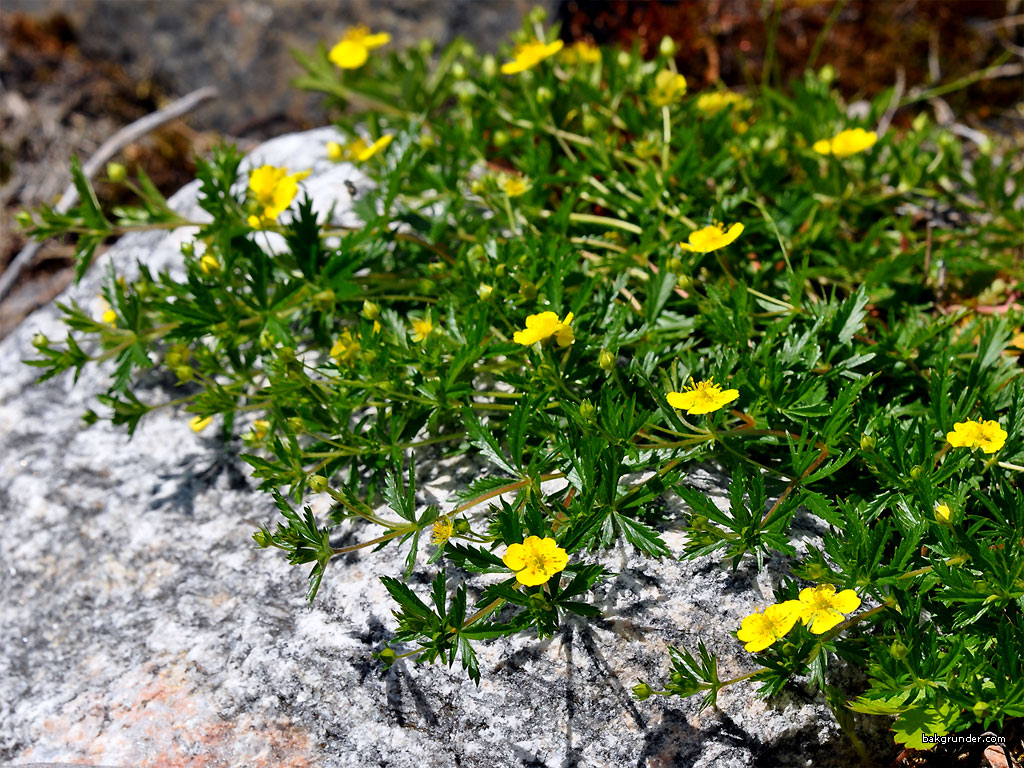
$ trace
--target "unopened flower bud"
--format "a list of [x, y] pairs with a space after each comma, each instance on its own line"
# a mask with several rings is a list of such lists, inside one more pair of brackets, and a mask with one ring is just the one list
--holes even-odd
[[620, 68], [625, 69], [629, 68], [633, 60], [632, 55], [628, 52], [624, 50], [620, 50], [617, 56], [617, 63]]
[[987, 703], [982, 701], [978, 701], [972, 706], [972, 711], [976, 718], [983, 719], [988, 716], [991, 709], [991, 706]]
[[538, 104], [545, 105], [550, 104], [554, 99], [554, 93], [548, 86], [540, 86], [536, 92], [536, 97]]
[[322, 475], [316, 474], [309, 477], [309, 488], [315, 493], [323, 493], [328, 487], [328, 479]]
[[836, 74], [835, 68], [829, 64], [825, 64], [819, 71], [818, 75], [821, 82], [825, 84], [830, 84], [835, 80]]
[[901, 640], [897, 639], [891, 645], [889, 651], [890, 655], [897, 660], [901, 660], [907, 657], [909, 651], [906, 645]]
[[584, 133], [591, 134], [599, 130], [601, 123], [600, 119], [595, 115], [589, 112], [588, 112], [583, 115], [582, 122]]
[[548, 608], [549, 603], [546, 597], [543, 593], [537, 592], [528, 596], [528, 603], [529, 607], [537, 611], [542, 611]]
[[875, 448], [876, 440], [874, 436], [866, 433], [860, 437], [860, 446], [863, 451], [871, 451]]
[[580, 414], [583, 419], [588, 422], [593, 423], [596, 418], [596, 409], [592, 402], [588, 399], [584, 399], [580, 405]]
[[531, 24], [539, 24], [543, 22], [547, 19], [547, 11], [544, 7], [537, 5], [532, 8], [528, 13], [527, 18]]
[[193, 241], [188, 241], [181, 244], [180, 249], [181, 253], [186, 256], [191, 257], [195, 255], [195, 247]]
[[325, 289], [314, 294], [312, 298], [314, 303], [321, 311], [326, 312], [334, 308], [335, 302], [335, 292], [331, 289]]
[[32, 213], [26, 210], [20, 210], [15, 216], [15, 220], [19, 227], [23, 229], [26, 229], [30, 227], [34, 224], [34, 219]]
[[125, 166], [122, 164], [114, 162], [108, 162], [106, 166], [106, 172], [110, 181], [116, 183], [121, 183], [127, 178], [127, 172]]
[[916, 480], [922, 475], [924, 471], [923, 467], [919, 465], [916, 465], [911, 468], [910, 473], [910, 477]]
[[492, 78], [496, 76], [498, 70], [496, 58], [490, 54], [486, 54], [481, 61], [481, 70], [484, 76], [488, 78]]
[[380, 315], [380, 306], [370, 300], [364, 300], [362, 308], [362, 316], [369, 320], [374, 320]]
[[496, 130], [492, 135], [492, 140], [496, 148], [501, 148], [505, 146], [509, 143], [511, 137], [510, 137], [509, 133], [503, 130]]
[[494, 272], [495, 276], [499, 278], [504, 276], [506, 274], [507, 268], [503, 262], [495, 266]]
[[452, 65], [451, 70], [452, 76], [457, 80], [464, 80], [467, 76], [467, 72], [465, 66], [460, 62], [456, 62]]
[[44, 333], [38, 333], [33, 336], [32, 342], [33, 346], [37, 348], [45, 346], [49, 344], [49, 339]]
[[519, 294], [526, 300], [531, 301], [537, 297], [537, 286], [529, 281], [525, 281], [520, 284]]
[[641, 681], [640, 683], [632, 688], [634, 698], [641, 701], [648, 699], [653, 693], [653, 691], [649, 685]]
[[666, 35], [661, 39], [659, 46], [659, 54], [664, 57], [671, 57], [675, 55], [676, 51], [676, 45], [674, 41], [671, 37]]
[[374, 655], [386, 666], [392, 665], [397, 658], [397, 655], [393, 649], [389, 648], [385, 648]]
[[614, 370], [616, 363], [616, 358], [611, 352], [606, 349], [602, 349], [599, 354], [598, 361], [599, 366], [602, 370], [609, 371]]
[[253, 533], [253, 538], [256, 544], [261, 548], [266, 548], [272, 545], [272, 537], [269, 531], [265, 529], [261, 529]]
[[820, 581], [826, 574], [826, 569], [819, 563], [812, 563], [805, 568], [805, 575], [808, 581]]
[[178, 380], [183, 383], [191, 381], [194, 375], [194, 370], [191, 366], [185, 365], [178, 365], [174, 370]]
[[456, 533], [461, 534], [467, 534], [471, 532], [471, 527], [469, 522], [462, 518], [460, 518], [456, 520], [455, 519], [453, 528]]
[[769, 379], [766, 374], [762, 374], [759, 380], [759, 387], [763, 390], [769, 389], [771, 383]]
[[490, 298], [493, 292], [493, 286], [486, 284], [481, 283], [478, 287], [478, 295], [481, 300], [486, 301]]
[[288, 418], [286, 421], [288, 428], [297, 435], [305, 432], [305, 423], [302, 418], [293, 416]]
[[202, 256], [199, 263], [200, 270], [206, 275], [210, 275], [216, 272], [220, 269], [220, 264], [217, 258], [212, 254], [207, 253]]

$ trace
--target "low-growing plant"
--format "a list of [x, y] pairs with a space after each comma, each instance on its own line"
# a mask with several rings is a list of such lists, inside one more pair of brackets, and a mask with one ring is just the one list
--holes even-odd
[[[989, 143], [967, 159], [960, 141], [919, 112], [906, 129], [875, 130], [900, 104], [890, 91], [872, 101], [861, 119], [850, 119], [827, 68], [787, 87], [689, 93], [666, 40], [654, 59], [579, 43], [566, 48], [532, 15], [506, 56], [481, 55], [463, 41], [388, 53], [388, 35], [353, 29], [334, 47], [298, 57], [306, 72], [297, 85], [326, 94], [351, 140], [324, 147], [331, 160], [356, 162], [377, 184], [353, 203], [364, 224], [351, 229], [320, 222], [303, 190], [304, 169], [260, 168], [239, 176], [240, 155], [229, 146], [199, 164], [200, 204], [211, 218], [183, 248], [186, 279], [141, 270], [131, 284], [111, 272], [101, 318], [74, 304], [60, 306], [72, 331], [63, 344], [36, 339], [43, 378], [107, 359], [117, 362], [109, 391], [99, 397], [113, 423], [132, 429], [155, 407], [184, 404], [197, 431], [221, 414], [225, 439], [241, 431], [253, 473], [281, 511], [280, 521], [253, 534], [259, 547], [281, 549], [292, 563], [310, 565], [310, 600], [338, 554], [384, 545], [405, 551], [405, 575], [424, 567], [435, 572], [429, 596], [387, 575], [403, 657], [460, 664], [479, 682], [475, 643], [524, 631], [550, 637], [565, 614], [600, 616], [588, 595], [610, 572], [590, 556], [624, 542], [650, 558], [677, 558], [661, 536], [669, 526], [685, 532], [684, 558], [717, 556], [733, 564], [780, 555], [790, 570], [775, 587], [776, 602], [731, 627], [759, 667], [724, 681], [708, 648], [672, 649], [664, 682], [639, 682], [634, 693], [701, 697], [707, 707], [725, 685], [756, 683], [770, 697], [797, 676], [809, 676], [848, 728], [847, 710], [895, 717], [896, 741], [927, 749], [931, 737], [1024, 716], [1024, 389], [1017, 305], [1023, 225], [1021, 160]], [[76, 164], [81, 204], [65, 216], [43, 207], [30, 218], [34, 236], [76, 234], [81, 275], [104, 238], [134, 229], [187, 226], [143, 176], [138, 186], [142, 207], [103, 213]], [[490, 467], [445, 510], [417, 504], [414, 461], [439, 452], [472, 454]], [[170, 403], [145, 403], [135, 393], [140, 373], [157, 366], [174, 373], [186, 394]], [[687, 484], [687, 468], [710, 461], [729, 479], [727, 509]], [[825, 536], [799, 555], [789, 533], [794, 516], [802, 508], [828, 525]], [[863, 671], [863, 688], [838, 691], [828, 670], [840, 663]], [[686, 504], [685, 520], [667, 519], [659, 500], [675, 494]], [[302, 502], [314, 493], [331, 497], [330, 515], [320, 518]], [[261, 247], [266, 231], [283, 235], [288, 247], [272, 257]], [[341, 527], [367, 533], [353, 546], [333, 544]], [[492, 574], [481, 589], [464, 574]], [[378, 655], [388, 665], [400, 655], [388, 647]]]

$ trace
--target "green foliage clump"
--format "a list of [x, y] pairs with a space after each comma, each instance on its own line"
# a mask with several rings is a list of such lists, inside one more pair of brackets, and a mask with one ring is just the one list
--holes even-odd
[[[889, 129], [849, 154], [831, 139], [850, 129], [876, 127], [893, 103], [889, 92], [872, 102], [864, 119], [852, 122], [826, 76], [811, 72], [784, 91], [766, 85], [746, 94], [687, 94], [664, 45], [659, 58], [581, 47], [558, 51], [550, 32], [527, 25], [511, 67], [459, 40], [443, 50], [346, 51], [354, 66], [339, 70], [326, 49], [305, 57], [299, 86], [327, 94], [348, 134], [373, 138], [329, 151], [362, 164], [377, 185], [355, 203], [364, 226], [347, 230], [320, 224], [297, 175], [239, 182], [239, 154], [227, 147], [199, 165], [202, 206], [212, 217], [185, 248], [185, 281], [145, 269], [132, 285], [112, 274], [104, 292], [113, 316], [97, 321], [79, 306], [63, 306], [70, 332], [63, 346], [37, 339], [44, 377], [110, 358], [118, 364], [103, 402], [112, 421], [132, 429], [154, 407], [134, 394], [141, 372], [158, 365], [178, 376], [197, 430], [219, 413], [228, 437], [242, 415], [259, 418], [242, 432], [254, 474], [282, 512], [276, 527], [258, 530], [254, 540], [310, 567], [312, 600], [334, 557], [368, 546], [404, 549], [406, 577], [424, 549], [435, 574], [429, 597], [391, 576], [382, 579], [396, 603], [397, 636], [419, 661], [456, 660], [478, 681], [475, 642], [515, 633], [554, 634], [563, 615], [600, 616], [587, 596], [610, 573], [590, 556], [624, 542], [650, 558], [720, 557], [733, 565], [781, 554], [791, 566], [775, 597], [797, 611], [815, 586], [855, 591], [860, 606], [825, 625], [794, 619], [776, 637], [761, 615], [749, 626], [768, 636], [754, 672], [723, 682], [713, 653], [673, 648], [664, 689], [638, 684], [636, 695], [699, 695], [710, 706], [723, 686], [748, 680], [771, 696], [796, 676], [809, 675], [845, 722], [844, 708], [896, 717], [897, 739], [921, 748], [924, 738], [1024, 716], [1024, 386], [1019, 373], [1018, 311], [985, 315], [981, 305], [1009, 304], [1021, 287], [1022, 177], [1018, 166], [987, 151], [966, 162], [961, 144], [920, 114], [906, 130]], [[102, 239], [131, 229], [185, 226], [143, 178], [141, 208], [104, 215], [76, 167], [82, 204], [64, 217], [44, 208], [32, 220], [37, 236], [78, 233], [81, 274]], [[439, 451], [472, 454], [489, 467], [446, 511], [416, 505], [414, 461]], [[506, 565], [506, 549], [532, 537], [553, 540], [569, 561], [543, 584], [526, 587]], [[730, 478], [727, 510], [686, 484], [686, 470], [711, 461]], [[827, 523], [828, 534], [801, 556], [791, 541], [790, 523], [801, 508]], [[852, 665], [865, 673], [863, 689], [838, 692], [829, 681], [834, 664]], [[676, 494], [689, 510], [684, 521], [666, 521], [658, 500]], [[259, 247], [262, 229], [282, 233], [288, 248], [272, 258]], [[321, 520], [302, 501], [314, 493], [329, 493], [333, 508]], [[361, 543], [340, 548], [331, 542], [342, 526], [366, 532]], [[685, 531], [685, 552], [675, 553], [661, 536], [669, 525]], [[687, 391], [710, 397], [708, 409], [678, 407]], [[299, 204], [279, 214], [282, 190], [291, 183]], [[505, 577], [477, 591], [467, 573]], [[1006, 434], [980, 438], [987, 421]]]

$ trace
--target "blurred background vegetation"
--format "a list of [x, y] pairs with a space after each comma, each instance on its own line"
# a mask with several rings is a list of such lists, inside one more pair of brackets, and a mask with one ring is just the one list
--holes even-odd
[[[245, 149], [274, 136], [323, 124], [326, 119], [317, 99], [288, 85], [300, 72], [289, 50], [312, 51], [318, 42], [332, 42], [350, 25], [361, 24], [392, 33], [396, 47], [428, 39], [442, 45], [461, 35], [483, 50], [497, 51], [532, 5], [541, 5], [560, 26], [563, 39], [638, 48], [652, 55], [664, 35], [677, 41], [677, 64], [693, 91], [719, 81], [735, 89], [753, 88], [764, 79], [781, 86], [810, 67], [834, 67], [837, 86], [855, 111], [858, 101], [893, 87], [931, 109], [936, 120], [975, 144], [989, 134], [1024, 144], [1024, 0], [540, 0], [132, 0], [5, 0], [0, 30], [0, 271], [26, 243], [12, 223], [17, 209], [54, 202], [68, 182], [68, 160], [73, 153], [86, 158], [117, 129], [202, 85], [217, 85], [221, 98], [127, 147], [117, 159], [133, 171], [142, 168], [167, 195], [194, 178], [193, 156], [226, 139]], [[0, 338], [30, 312], [56, 295], [69, 282], [71, 246], [50, 242], [0, 307]], [[104, 205], [121, 203], [113, 186], [97, 185]], [[895, 114], [894, 128], [904, 126], [914, 113], [906, 109]]]

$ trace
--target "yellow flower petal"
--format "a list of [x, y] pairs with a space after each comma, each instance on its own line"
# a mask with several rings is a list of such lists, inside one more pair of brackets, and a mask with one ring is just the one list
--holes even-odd
[[953, 447], [965, 447], [971, 449], [981, 448], [983, 452], [989, 454], [994, 453], [1002, 448], [1008, 435], [995, 420], [981, 421], [970, 420], [965, 422], [954, 423], [954, 430], [946, 435], [947, 442]]
[[813, 151], [825, 155], [831, 154], [831, 141], [824, 139], [815, 142], [812, 147]]
[[795, 605], [796, 601], [787, 601], [780, 604], [774, 604], [765, 609], [764, 613], [754, 613], [748, 616], [742, 621], [740, 629], [737, 633], [737, 637], [740, 641], [745, 642], [745, 649], [749, 652], [757, 652], [765, 649], [784, 636], [789, 632], [800, 617], [800, 608]]
[[803, 604], [803, 612], [801, 619], [812, 634], [822, 634], [832, 629], [844, 620], [844, 613], [850, 613], [862, 603], [853, 590], [845, 590], [837, 595], [835, 586], [831, 584], [822, 584], [801, 590], [798, 601]]
[[503, 563], [512, 570], [518, 571], [524, 568], [526, 563], [526, 549], [524, 545], [519, 543], [513, 543], [508, 546], [505, 554], [502, 559]]
[[328, 55], [329, 60], [341, 69], [356, 69], [363, 66], [368, 59], [368, 47], [361, 42], [343, 39], [332, 48]]
[[570, 325], [573, 318], [573, 313], [567, 313], [565, 320], [559, 321], [557, 313], [550, 311], [527, 316], [525, 329], [514, 333], [513, 338], [514, 342], [525, 346], [529, 346], [539, 341], [555, 336], [557, 344], [563, 347], [571, 345], [574, 341], [574, 333]]
[[364, 162], [389, 145], [393, 139], [393, 135], [385, 135], [355, 154], [355, 159], [360, 162]]
[[713, 116], [729, 107], [733, 107], [737, 109], [747, 109], [751, 106], [749, 99], [730, 91], [720, 91], [702, 94], [697, 98], [696, 106], [699, 111], [709, 116]]
[[842, 158], [864, 151], [874, 145], [877, 140], [876, 132], [868, 132], [861, 128], [855, 128], [842, 131], [830, 140], [820, 140], [814, 143], [812, 149], [820, 154], [830, 154]]
[[557, 546], [555, 540], [549, 537], [542, 539], [532, 534], [522, 544], [514, 543], [509, 545], [503, 558], [503, 563], [516, 573], [517, 581], [526, 586], [535, 586], [546, 583], [553, 575], [562, 571], [568, 563], [568, 556], [565, 550]]
[[695, 383], [691, 377], [690, 383], [685, 391], [680, 393], [671, 392], [666, 395], [666, 400], [671, 407], [687, 411], [690, 415], [700, 415], [712, 412], [738, 399], [740, 393], [735, 389], [722, 390], [720, 386], [713, 382], [713, 378]]
[[207, 427], [212, 421], [212, 415], [204, 418], [196, 416], [190, 420], [189, 424], [192, 431], [198, 433]]
[[502, 65], [501, 70], [502, 74], [516, 74], [531, 69], [545, 59], [557, 53], [561, 50], [564, 44], [560, 39], [549, 44], [539, 40], [534, 41], [521, 45], [516, 48], [513, 60]]
[[728, 230], [724, 230], [724, 225], [716, 223], [691, 233], [688, 238], [688, 243], [681, 243], [680, 247], [686, 251], [706, 253], [717, 250], [730, 244], [737, 239], [744, 229], [744, 225], [740, 223], [733, 223]]
[[381, 33], [371, 34], [364, 37], [362, 40], [363, 45], [368, 49], [372, 50], [387, 44], [391, 41], [391, 35], [386, 32]]
[[686, 93], [687, 81], [683, 75], [664, 69], [656, 74], [654, 87], [651, 91], [649, 98], [654, 106], [666, 106], [678, 100]]

